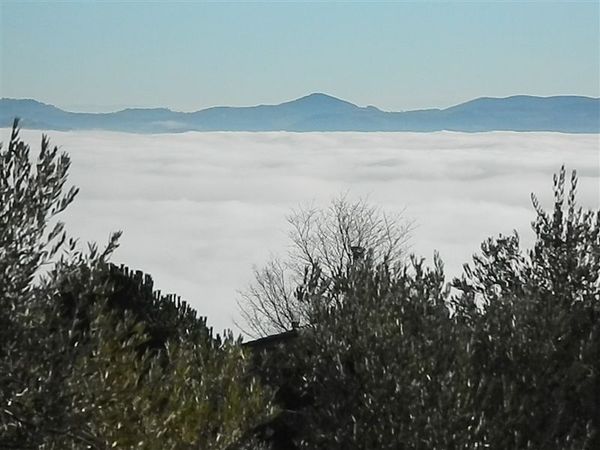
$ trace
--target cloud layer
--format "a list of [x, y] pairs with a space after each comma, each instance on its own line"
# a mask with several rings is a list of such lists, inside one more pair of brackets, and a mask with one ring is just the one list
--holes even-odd
[[[529, 194], [535, 191], [544, 206], [551, 206], [552, 175], [563, 164], [579, 171], [579, 200], [585, 207], [600, 207], [600, 135], [501, 132], [470, 134], [443, 132], [426, 134], [410, 133], [197, 133], [146, 135], [102, 132], [52, 132], [49, 137], [72, 156], [71, 182], [81, 188], [80, 195], [65, 216], [70, 232], [85, 241], [105, 242], [111, 230], [123, 229], [124, 235], [114, 260], [154, 275], [156, 286], [165, 292], [176, 292], [187, 300], [218, 329], [232, 326], [237, 316], [237, 292], [250, 282], [253, 264], [262, 265], [272, 253], [285, 253], [288, 244], [285, 216], [297, 205], [313, 201], [324, 205], [334, 196], [347, 191], [351, 197], [369, 196], [371, 202], [391, 211], [406, 209], [405, 215], [418, 223], [412, 241], [413, 251], [430, 259], [435, 248], [440, 251], [449, 275], [456, 275], [487, 236], [519, 230], [525, 244], [532, 242], [529, 224], [533, 217]], [[40, 132], [22, 131], [23, 136], [36, 151]], [[8, 130], [1, 130], [2, 141], [6, 142]]]

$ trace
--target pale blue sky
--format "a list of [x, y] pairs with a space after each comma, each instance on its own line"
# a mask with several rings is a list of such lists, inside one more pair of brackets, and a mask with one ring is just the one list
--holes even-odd
[[481, 96], [506, 96], [516, 94], [546, 95], [569, 94], [600, 96], [600, 9], [597, 1], [541, 2], [398, 2], [376, 3], [263, 3], [61, 2], [12, 2], [0, 0], [1, 49], [0, 96], [33, 98], [68, 109], [83, 111], [105, 111], [123, 108], [164, 106], [177, 110], [195, 110], [214, 105], [252, 105], [262, 103], [277, 103], [315, 92], [325, 92], [361, 105], [373, 104], [386, 110], [402, 110], [426, 107], [443, 107]]

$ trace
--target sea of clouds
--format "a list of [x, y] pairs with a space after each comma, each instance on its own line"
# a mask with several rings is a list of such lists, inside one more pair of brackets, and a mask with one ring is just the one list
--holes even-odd
[[[600, 135], [498, 132], [469, 134], [448, 132], [428, 133], [196, 133], [143, 135], [107, 132], [49, 132], [52, 142], [68, 152], [72, 157], [71, 182], [82, 189], [76, 201], [64, 215], [70, 233], [84, 241], [106, 242], [111, 231], [124, 230], [121, 245], [112, 260], [152, 274], [158, 288], [181, 295], [219, 330], [232, 327], [239, 315], [236, 304], [239, 293], [252, 280], [252, 266], [263, 264], [271, 254], [284, 254], [288, 247], [286, 215], [298, 205], [312, 203], [325, 206], [334, 197], [347, 192], [348, 198], [368, 197], [370, 202], [392, 212], [402, 211], [417, 223], [411, 241], [412, 251], [431, 260], [436, 248], [445, 261], [448, 277], [457, 275], [485, 237], [518, 230], [526, 247], [531, 241], [530, 223], [534, 216], [529, 194], [534, 191], [545, 207], [552, 206], [552, 175], [562, 164], [579, 172], [579, 200], [583, 206], [597, 209], [600, 205]], [[38, 151], [41, 132], [26, 130], [21, 135]], [[10, 132], [4, 129], [1, 136], [5, 143]]]

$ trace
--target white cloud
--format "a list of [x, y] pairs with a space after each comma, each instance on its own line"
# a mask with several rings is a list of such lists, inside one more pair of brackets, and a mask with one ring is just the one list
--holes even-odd
[[[71, 182], [81, 187], [81, 194], [65, 216], [71, 233], [84, 239], [105, 242], [111, 230], [123, 229], [125, 233], [114, 260], [151, 274], [162, 292], [177, 292], [219, 329], [231, 326], [236, 315], [237, 290], [244, 288], [252, 277], [252, 264], [262, 264], [271, 252], [284, 252], [287, 244], [285, 215], [294, 207], [313, 200], [322, 204], [343, 191], [356, 196], [369, 195], [371, 201], [392, 211], [407, 207], [406, 214], [417, 221], [412, 250], [430, 259], [435, 248], [440, 251], [450, 275], [456, 274], [485, 237], [518, 229], [527, 244], [531, 239], [529, 224], [533, 217], [529, 194], [535, 191], [546, 206], [550, 206], [552, 175], [564, 163], [580, 172], [579, 198], [584, 207], [600, 207], [600, 144], [598, 135], [572, 135], [553, 133], [522, 133], [500, 132], [475, 134], [453, 133], [197, 133], [142, 135], [102, 132], [50, 132], [52, 142], [70, 153], [72, 159]], [[23, 137], [36, 149], [41, 132], [23, 131]], [[2, 130], [2, 141], [6, 141], [8, 130]]]

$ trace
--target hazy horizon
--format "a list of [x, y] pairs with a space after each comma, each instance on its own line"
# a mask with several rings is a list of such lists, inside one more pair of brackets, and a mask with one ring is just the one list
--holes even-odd
[[[348, 102], [360, 107], [373, 106], [383, 111], [396, 112], [402, 112], [400, 111], [386, 110], [373, 103], [357, 104], [344, 98], [337, 97], [327, 92], [321, 91], [308, 92], [295, 98], [284, 98], [272, 103], [264, 103], [237, 105], [221, 104], [217, 104], [206, 107], [186, 110], [178, 110], [169, 108], [164, 105], [145, 106], [127, 105], [121, 105], [116, 109], [101, 108], [94, 110], [92, 105], [87, 105], [88, 109], [84, 109], [82, 104], [80, 108], [70, 109], [64, 108], [59, 105], [43, 102], [38, 99], [30, 97], [24, 97], [20, 98], [12, 97], [0, 97], [12, 100], [31, 100], [59, 108], [67, 112], [98, 114], [117, 112], [130, 109], [168, 109], [174, 112], [196, 112], [212, 108], [223, 107], [242, 108], [260, 106], [274, 106], [311, 96], [312, 95], [323, 95]], [[552, 97], [585, 97], [595, 99], [600, 99], [600, 95], [595, 97], [591, 96], [572, 94], [540, 95], [536, 95], [525, 93], [519, 93], [501, 97], [497, 97], [486, 95], [480, 97], [463, 99], [465, 100], [445, 106], [432, 106], [425, 108], [419, 108], [409, 111], [415, 111], [429, 109], [443, 109], [459, 105], [474, 100], [485, 98], [535, 97], [549, 98]], [[401, 110], [405, 112], [410, 110]]]
[[219, 105], [240, 106], [277, 103], [284, 99], [294, 99], [311, 92], [325, 92], [358, 105], [374, 105], [389, 112], [437, 107], [443, 108], [482, 96], [503, 97], [520, 94], [600, 96], [600, 57], [598, 52], [600, 3], [593, 1], [559, 2], [487, 2], [287, 3], [33, 2], [4, 2], [0, 2], [0, 97], [32, 98], [70, 110], [116, 110], [126, 107], [165, 107], [178, 111], [191, 111]]

